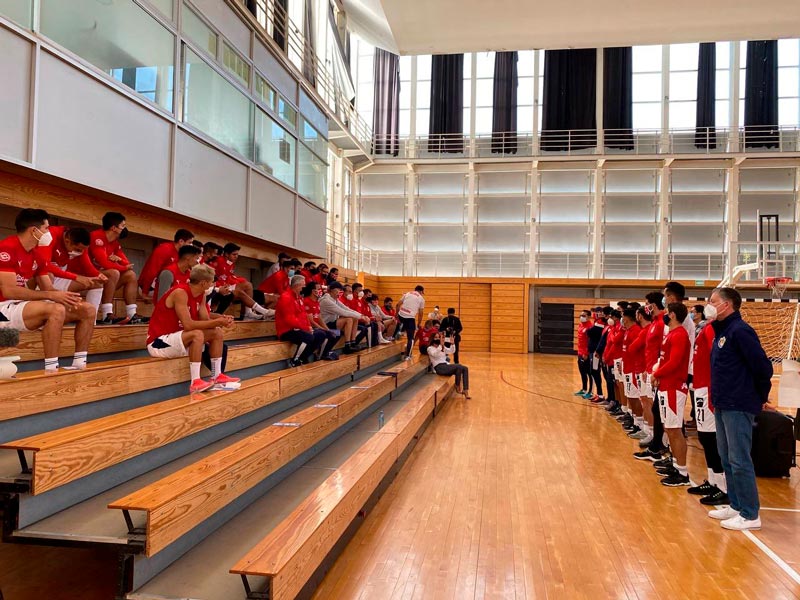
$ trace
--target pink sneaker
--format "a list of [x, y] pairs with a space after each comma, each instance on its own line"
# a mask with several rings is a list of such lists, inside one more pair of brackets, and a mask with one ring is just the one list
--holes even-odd
[[213, 380], [214, 385], [213, 390], [221, 390], [230, 391], [239, 389], [241, 387], [240, 378], [230, 377], [224, 374], [220, 374], [218, 377]]
[[214, 384], [211, 382], [206, 381], [200, 378], [198, 378], [191, 382], [190, 387], [190, 394], [198, 393], [206, 391], [210, 389]]
[[221, 373], [214, 379], [214, 383], [218, 384], [237, 383], [241, 381], [240, 378], [231, 377], [223, 373]]

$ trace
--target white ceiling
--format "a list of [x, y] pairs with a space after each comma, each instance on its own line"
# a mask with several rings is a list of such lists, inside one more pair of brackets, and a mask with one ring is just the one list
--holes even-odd
[[421, 54], [545, 48], [605, 47], [685, 42], [771, 39], [800, 36], [800, 2], [795, 0], [449, 0], [342, 0], [356, 31], [373, 43], [401, 54]]

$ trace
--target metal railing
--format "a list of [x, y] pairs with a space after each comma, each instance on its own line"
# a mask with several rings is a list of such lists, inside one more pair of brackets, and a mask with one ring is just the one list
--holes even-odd
[[378, 159], [475, 158], [488, 158], [575, 155], [608, 155], [723, 154], [747, 152], [800, 152], [800, 126], [776, 126], [728, 128], [724, 127], [671, 129], [609, 129], [602, 131], [602, 147], [597, 130], [542, 131], [536, 134], [509, 132], [476, 135], [452, 134], [428, 134], [414, 137], [391, 135], [376, 136], [373, 142], [374, 157]]
[[788, 242], [769, 242], [739, 241], [731, 244], [729, 269], [731, 274], [737, 267], [746, 269], [739, 280], [745, 282], [755, 282], [762, 281], [767, 277], [789, 277], [796, 281], [800, 280], [800, 241]]
[[370, 248], [362, 246], [358, 247], [346, 240], [342, 234], [326, 227], [326, 261], [331, 265], [336, 265], [345, 268], [374, 274], [378, 272], [380, 253]]
[[659, 256], [657, 253], [633, 252], [631, 253], [605, 253], [601, 254], [601, 276], [605, 278], [623, 278], [646, 279], [656, 278], [658, 271]]

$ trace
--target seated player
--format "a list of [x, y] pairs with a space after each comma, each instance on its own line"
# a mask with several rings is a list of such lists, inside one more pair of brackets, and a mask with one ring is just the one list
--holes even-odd
[[[258, 287], [258, 291], [264, 294], [264, 296], [270, 298], [270, 301], [273, 305], [281, 295], [290, 288], [290, 279], [296, 274], [303, 274], [297, 272], [301, 262], [295, 259], [283, 261], [280, 269], [270, 276], [265, 279]], [[310, 278], [303, 275], [306, 283], [310, 282]]]
[[334, 281], [338, 281], [339, 273], [339, 272], [338, 268], [333, 267], [335, 268], [330, 268], [327, 277], [327, 282], [326, 280], [327, 285], [329, 285]]
[[[262, 320], [274, 317], [274, 311], [258, 303], [254, 298], [254, 292], [252, 283], [234, 273], [235, 264], [238, 259], [241, 247], [234, 243], [227, 243], [222, 250], [222, 255], [218, 257], [210, 264], [215, 269], [216, 275], [215, 293], [219, 295], [219, 302], [216, 312], [223, 314], [234, 300], [240, 300], [242, 307], [241, 316], [242, 320]], [[271, 301], [267, 304], [271, 306], [275, 303]]]
[[300, 292], [304, 286], [304, 277], [295, 274], [290, 281], [290, 288], [280, 296], [276, 308], [275, 316], [276, 332], [279, 340], [296, 344], [295, 352], [288, 362], [290, 367], [296, 367], [307, 363], [312, 354], [326, 341], [327, 337], [326, 333], [319, 329], [313, 329], [308, 318], [300, 296]]
[[[190, 393], [197, 393], [213, 389], [238, 389], [240, 380], [222, 373], [223, 328], [229, 328], [234, 320], [229, 316], [220, 316], [211, 320], [205, 299], [206, 293], [214, 285], [215, 271], [207, 265], [195, 265], [190, 274], [189, 283], [176, 285], [164, 293], [156, 304], [148, 327], [147, 348], [149, 355], [158, 358], [175, 358], [189, 355], [190, 379]], [[211, 382], [202, 379], [200, 374], [203, 349], [208, 344], [212, 367]]]
[[150, 297], [156, 280], [161, 272], [168, 266], [178, 260], [178, 250], [185, 245], [192, 245], [194, 240], [194, 235], [188, 229], [179, 229], [174, 233], [173, 242], [162, 242], [156, 247], [148, 258], [139, 276], [138, 283], [144, 297]]
[[663, 341], [659, 364], [652, 372], [652, 385], [656, 388], [662, 421], [669, 440], [673, 461], [672, 468], [660, 469], [658, 473], [666, 477], [660, 482], [666, 486], [674, 487], [691, 485], [686, 464], [687, 450], [687, 443], [682, 431], [684, 410], [688, 393], [689, 357], [692, 350], [692, 345], [683, 323], [689, 312], [683, 303], [674, 302], [667, 305], [668, 332]]
[[59, 362], [59, 348], [65, 322], [77, 322], [74, 330], [75, 352], [71, 369], [82, 369], [86, 367], [88, 349], [94, 328], [95, 312], [91, 304], [84, 302], [77, 292], [65, 290], [31, 290], [25, 285], [35, 277], [41, 282], [47, 277], [46, 264], [40, 264], [33, 250], [38, 246], [50, 246], [52, 236], [49, 230], [49, 216], [45, 210], [28, 208], [20, 211], [15, 220], [16, 234], [0, 240], [0, 328], [9, 328], [21, 331], [33, 331], [41, 329], [44, 349], [45, 374], [54, 374], [58, 372]]
[[300, 293], [307, 316], [313, 329], [323, 331], [327, 337], [321, 344], [317, 356], [323, 360], [338, 360], [338, 355], [333, 349], [342, 336], [342, 332], [335, 328], [329, 328], [322, 318], [320, 305], [318, 299], [318, 284], [312, 281], [304, 286]]
[[326, 264], [322, 263], [317, 267], [317, 271], [313, 278], [313, 280], [319, 284], [319, 286], [323, 287], [327, 286], [327, 277], [329, 268]]
[[177, 262], [170, 263], [159, 273], [154, 285], [153, 301], [157, 302], [165, 292], [175, 285], [188, 284], [191, 270], [199, 261], [201, 254], [201, 250], [193, 245], [184, 245], [179, 249]]
[[358, 325], [358, 333], [354, 341], [357, 346], [365, 337], [367, 340], [367, 347], [373, 346], [373, 340], [377, 341], [377, 327], [372, 321], [371, 313], [368, 314], [363, 308], [358, 296], [358, 292], [362, 286], [357, 283], [352, 286], [348, 284], [344, 284], [342, 303], [349, 308], [361, 316]]
[[328, 287], [328, 291], [320, 299], [321, 318], [325, 322], [329, 329], [337, 329], [342, 332], [345, 340], [344, 353], [350, 354], [359, 351], [358, 343], [356, 339], [359, 333], [359, 323], [366, 323], [366, 317], [348, 307], [339, 299], [345, 289], [339, 282], [332, 282]]
[[265, 279], [271, 276], [279, 270], [281, 269], [283, 262], [292, 258], [287, 254], [281, 251], [278, 255], [276, 262], [272, 264], [265, 275]]
[[39, 264], [47, 264], [47, 269], [53, 286], [39, 285], [40, 289], [52, 289], [80, 293], [94, 308], [96, 314], [99, 309], [106, 277], [95, 268], [89, 256], [90, 234], [86, 229], [80, 227], [68, 229], [63, 226], [51, 226], [49, 230], [52, 240], [49, 246], [37, 246], [35, 250]]
[[200, 264], [212, 264], [214, 260], [218, 257], [222, 249], [219, 245], [212, 241], [210, 241], [203, 244], [202, 251], [202, 255], [200, 260]]
[[303, 275], [307, 283], [311, 282], [317, 272], [316, 262], [312, 261], [308, 261], [304, 263], [300, 269], [296, 271], [298, 274]]
[[393, 316], [386, 314], [382, 309], [379, 303], [379, 297], [376, 295], [370, 295], [368, 302], [368, 306], [372, 314], [373, 318], [378, 325], [379, 331], [379, 340], [381, 344], [391, 343], [394, 335], [397, 323]]
[[434, 321], [432, 318], [425, 321], [424, 326], [416, 331], [415, 336], [415, 340], [418, 345], [421, 356], [427, 355], [427, 350], [433, 337], [439, 332], [438, 321]]
[[[96, 268], [100, 270], [107, 279], [104, 285], [100, 308], [100, 325], [121, 324], [145, 324], [146, 319], [137, 314], [137, 306], [136, 301], [138, 286], [137, 278], [131, 263], [122, 250], [120, 242], [128, 236], [128, 232], [125, 215], [117, 212], [106, 212], [102, 219], [102, 228], [91, 232], [90, 254]], [[127, 316], [117, 319], [113, 317], [113, 302], [115, 290], [122, 288]]]
[[441, 341], [437, 335], [431, 341], [427, 351], [430, 361], [430, 365], [434, 372], [439, 375], [446, 376], [455, 375], [455, 383], [457, 392], [464, 395], [465, 399], [470, 399], [469, 390], [469, 377], [468, 368], [461, 364], [448, 364], [446, 356], [455, 352], [455, 346], [447, 347], [442, 346]]

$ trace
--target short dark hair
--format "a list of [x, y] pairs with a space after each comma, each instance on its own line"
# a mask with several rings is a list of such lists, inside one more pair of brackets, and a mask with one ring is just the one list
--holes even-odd
[[693, 312], [703, 315], [704, 313], [704, 305], [698, 304], [692, 307]]
[[334, 267], [329, 270], [329, 274], [339, 273], [339, 269], [335, 267]]
[[742, 298], [740, 293], [736, 289], [729, 287], [724, 287], [722, 288], [718, 288], [714, 290], [723, 300], [731, 303], [735, 311], [738, 311], [740, 309], [742, 302]]
[[44, 221], [49, 221], [49, 215], [45, 210], [41, 209], [26, 208], [21, 210], [18, 214], [15, 220], [15, 225], [17, 233], [22, 233], [31, 227], [37, 227], [43, 225]]
[[278, 258], [279, 262], [281, 259], [289, 259], [290, 257], [291, 256], [283, 252], [281, 252], [278, 254]]
[[319, 263], [321, 264], [317, 265], [317, 269], [320, 271], [323, 269], [328, 268], [328, 265], [324, 263]]
[[309, 297], [314, 291], [317, 285], [317, 283], [313, 281], [309, 281], [311, 282], [306, 283], [299, 294], [304, 297]]
[[451, 307], [447, 309], [447, 314], [450, 315], [454, 315], [456, 312], [455, 308]]
[[220, 248], [219, 245], [212, 241], [209, 241], [202, 245], [203, 252], [207, 252], [211, 250], [214, 250], [218, 252]]
[[668, 313], [674, 313], [679, 322], [683, 322], [686, 318], [688, 314], [688, 310], [686, 306], [682, 303], [678, 302], [673, 302], [668, 305], [667, 309]]
[[336, 290], [336, 289], [340, 290], [344, 289], [342, 284], [336, 281], [334, 281], [327, 285], [329, 291]]
[[650, 304], [654, 304], [660, 309], [663, 307], [664, 293], [657, 291], [648, 293], [645, 297], [646, 301]]
[[316, 265], [315, 261], [308, 261], [303, 264], [303, 267], [307, 269], [313, 266], [317, 266]]
[[581, 311], [582, 316], [583, 315], [585, 314], [590, 316], [592, 315], [592, 311], [589, 309], [585, 309]]
[[440, 345], [441, 342], [440, 342], [439, 338], [435, 337], [429, 341], [429, 346], [436, 346]]
[[192, 241], [192, 245], [202, 250], [204, 249], [205, 245], [202, 241], [195, 239]]
[[636, 309], [636, 314], [640, 316], [645, 320], [649, 322], [652, 321], [652, 317], [650, 313], [643, 307], [640, 307]]
[[69, 229], [65, 234], [65, 237], [75, 244], [78, 244], [86, 246], [90, 246], [90, 234], [88, 230], [84, 228], [79, 227]]
[[201, 254], [201, 249], [191, 244], [188, 244], [181, 247], [178, 251], [179, 260], [180, 259], [186, 256], [196, 256]]
[[677, 299], [681, 301], [685, 299], [686, 290], [684, 285], [678, 282], [671, 281], [666, 284], [664, 289], [677, 297]]
[[414, 291], [420, 292], [424, 292], [424, 287], [421, 285], [417, 285], [414, 289]]
[[628, 308], [624, 309], [622, 313], [623, 317], [626, 317], [631, 320], [636, 321], [636, 317], [637, 313], [636, 309], [635, 309]]
[[297, 259], [291, 259], [289, 262], [290, 266], [297, 267], [298, 267], [302, 266], [302, 262]]
[[441, 325], [441, 321], [437, 319], [432, 319], [431, 322], [432, 326], [438, 327]]
[[186, 242], [194, 239], [194, 234], [190, 231], [186, 229], [181, 228], [176, 231], [173, 239], [175, 243], [182, 241]]
[[230, 242], [229, 242], [227, 243], [226, 243], [222, 250], [224, 254], [230, 254], [234, 252], [237, 252], [241, 250], [240, 246], [234, 243]]
[[614, 309], [610, 314], [610, 316], [616, 319], [621, 319], [623, 314], [622, 311]]
[[102, 218], [102, 226], [103, 230], [108, 230], [115, 226], [119, 226], [122, 222], [127, 221], [125, 217], [122, 213], [116, 212], [106, 212]]
[[393, 302], [393, 299], [390, 297], [385, 297], [384, 299], [384, 303], [391, 302]]
[[624, 311], [629, 306], [629, 302], [624, 300], [622, 300], [617, 302], [617, 305], [619, 309]]
[[634, 310], [638, 310], [642, 305], [638, 302], [637, 302], [633, 301], [635, 302], [630, 302], [627, 307], [628, 308], [633, 308]]
[[602, 313], [606, 316], [612, 315], [611, 314], [613, 310], [610, 306], [604, 306], [606, 307], [602, 307]]
[[354, 291], [357, 289], [363, 288], [363, 284], [362, 284], [358, 282], [354, 282], [351, 286], [351, 287]]

